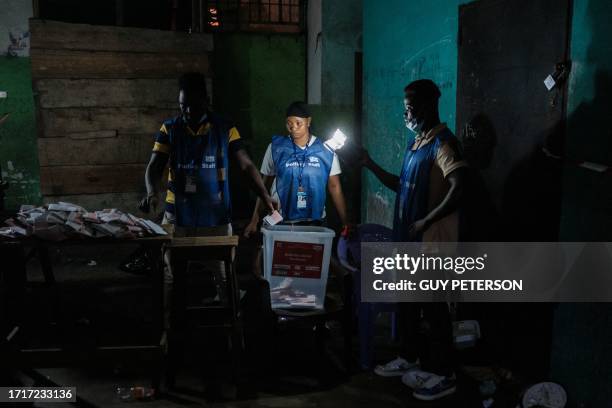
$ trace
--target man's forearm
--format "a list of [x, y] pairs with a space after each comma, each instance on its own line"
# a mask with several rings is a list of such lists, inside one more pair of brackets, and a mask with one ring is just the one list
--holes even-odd
[[156, 195], [158, 192], [158, 186], [162, 171], [158, 169], [154, 162], [150, 162], [147, 167], [145, 173], [145, 186], [147, 191], [147, 195], [150, 196]]
[[258, 197], [262, 199], [266, 199], [269, 195], [268, 191], [264, 184], [260, 174], [257, 168], [252, 164], [247, 165], [244, 171], [252, 181], [251, 186], [253, 190], [258, 196]]
[[145, 174], [145, 185], [148, 197], [156, 194], [157, 192], [153, 181], [152, 172], [149, 165], [147, 168]]
[[380, 167], [377, 163], [371, 160], [364, 165], [372, 171], [377, 178], [388, 188], [396, 192], [398, 191], [399, 185], [399, 177], [386, 171]]

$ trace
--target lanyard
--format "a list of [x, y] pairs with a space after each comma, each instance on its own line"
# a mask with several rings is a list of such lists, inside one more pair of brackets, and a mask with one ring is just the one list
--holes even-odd
[[[206, 139], [208, 132], [200, 135], [196, 134], [199, 138], [199, 144], [197, 144], [187, 152], [188, 161], [193, 163], [189, 173], [194, 177], [198, 172], [201, 167], [203, 162], [206, 148]], [[205, 121], [207, 118], [205, 113], [198, 124], [197, 133], [203, 125], [204, 127]], [[185, 120], [185, 127], [189, 127], [189, 130], [194, 131], [189, 126], [189, 125]], [[188, 138], [191, 139], [192, 136], [184, 135]], [[195, 137], [193, 140], [195, 141]]]
[[309, 134], [308, 140], [305, 148], [302, 155], [302, 159], [301, 163], [299, 159], [297, 147], [295, 143], [292, 138], [294, 154], [295, 158], [298, 163], [299, 170], [298, 177], [298, 183], [299, 187], [302, 187], [302, 177], [307, 157], [308, 153], [308, 149], [311, 139], [312, 136]]

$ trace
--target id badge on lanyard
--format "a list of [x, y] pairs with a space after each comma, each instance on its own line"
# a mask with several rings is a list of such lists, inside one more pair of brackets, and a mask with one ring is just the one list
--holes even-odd
[[301, 185], [298, 187], [297, 194], [297, 209], [306, 209], [307, 207], [307, 195], [302, 186]]
[[204, 155], [204, 139], [203, 135], [200, 139], [201, 143], [193, 161], [193, 167], [190, 174], [185, 175], [185, 183], [184, 192], [188, 194], [193, 194], [197, 193], [197, 173], [202, 163]]
[[185, 180], [185, 188], [184, 192], [192, 194], [197, 192], [197, 188], [196, 177], [193, 175], [186, 175]]
[[301, 164], [298, 158], [297, 160], [297, 153], [296, 148], [294, 143], [294, 153], [299, 165], [298, 185], [297, 194], [297, 209], [303, 210], [307, 208], [307, 194], [302, 185], [302, 177], [304, 169], [306, 165], [308, 150], [308, 146], [310, 142], [310, 136], [307, 142], [305, 150], [302, 157], [302, 161]]

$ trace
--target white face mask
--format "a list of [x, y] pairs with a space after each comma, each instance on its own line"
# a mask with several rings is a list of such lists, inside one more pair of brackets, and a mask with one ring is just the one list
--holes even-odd
[[422, 129], [423, 125], [423, 121], [418, 122], [416, 118], [413, 118], [406, 122], [406, 127], [417, 135]]

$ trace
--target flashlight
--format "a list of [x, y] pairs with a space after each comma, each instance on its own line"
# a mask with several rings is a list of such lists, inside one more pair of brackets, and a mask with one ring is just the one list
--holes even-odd
[[340, 129], [336, 129], [336, 130], [331, 138], [329, 139], [324, 143], [327, 148], [333, 152], [343, 147], [346, 141], [347, 137]]

